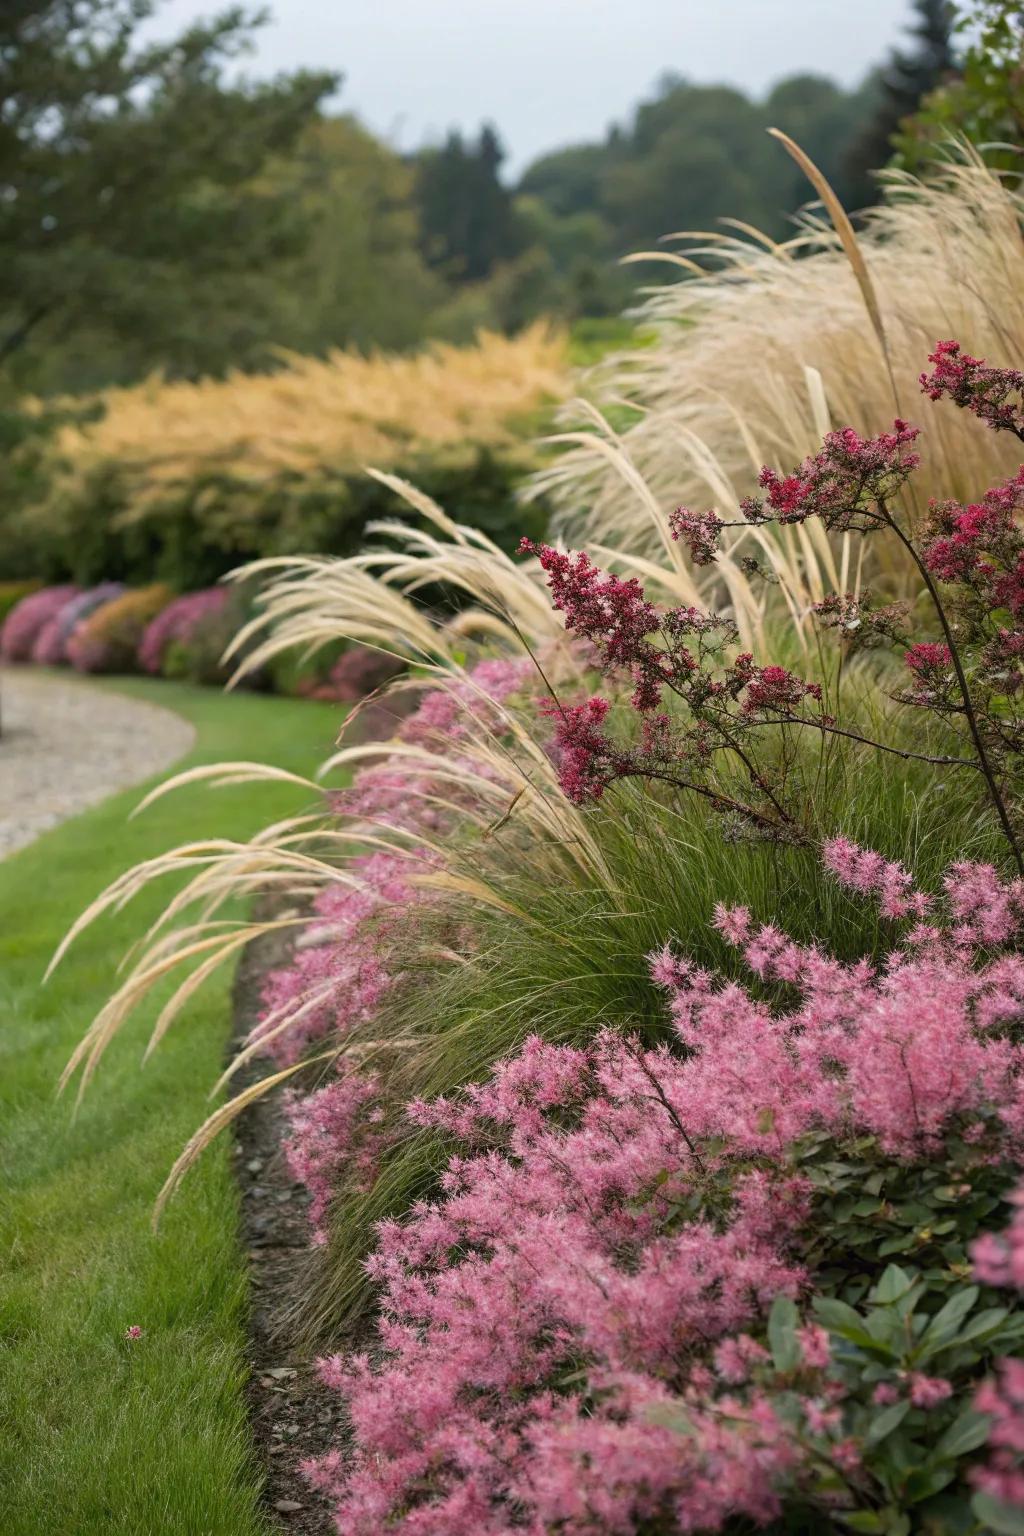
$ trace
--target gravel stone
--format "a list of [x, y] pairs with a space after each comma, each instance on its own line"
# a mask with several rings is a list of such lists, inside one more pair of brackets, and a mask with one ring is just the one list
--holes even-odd
[[73, 677], [55, 678], [31, 669], [0, 668], [0, 859], [34, 840], [37, 836], [116, 792], [134, 786], [170, 767], [191, 748], [195, 735], [190, 724], [169, 710], [110, 691]]

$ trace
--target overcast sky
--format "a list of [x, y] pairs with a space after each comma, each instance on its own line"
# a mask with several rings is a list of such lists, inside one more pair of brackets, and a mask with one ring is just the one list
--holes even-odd
[[[911, 12], [910, 0], [275, 0], [271, 0], [274, 18], [247, 69], [260, 75], [303, 65], [340, 71], [345, 78], [339, 102], [400, 148], [410, 149], [456, 125], [473, 131], [484, 119], [495, 122], [508, 151], [513, 173], [542, 151], [601, 136], [611, 120], [621, 120], [666, 70], [700, 82], [725, 81], [758, 93], [781, 75], [814, 70], [851, 85], [896, 42]], [[154, 26], [163, 34], [221, 7], [217, 0], [164, 0]]]

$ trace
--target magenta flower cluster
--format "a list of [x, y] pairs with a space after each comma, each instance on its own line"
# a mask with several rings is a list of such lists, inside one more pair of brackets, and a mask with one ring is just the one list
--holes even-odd
[[[801, 832], [768, 771], [757, 763], [751, 738], [757, 727], [781, 721], [828, 731], [834, 724], [822, 708], [822, 688], [777, 665], [758, 666], [750, 653], [724, 654], [737, 634], [730, 620], [689, 607], [664, 608], [650, 601], [637, 578], [623, 579], [595, 568], [585, 553], [569, 554], [524, 540], [521, 549], [536, 554], [547, 576], [555, 607], [564, 612], [567, 629], [586, 646], [605, 675], [625, 675], [633, 686], [629, 705], [640, 718], [639, 740], [621, 740], [606, 728], [611, 701], [599, 696], [572, 703], [549, 699], [541, 708], [554, 722], [552, 748], [564, 794], [579, 805], [599, 798], [614, 781], [629, 778], [660, 780], [703, 796], [718, 809], [763, 832], [798, 839]], [[752, 791], [746, 801], [724, 791], [715, 780], [714, 756], [723, 751], [740, 762]], [[685, 708], [685, 714], [661, 708], [666, 695], [674, 696]]]
[[921, 387], [934, 402], [945, 397], [961, 408], [966, 408], [995, 430], [1010, 430], [1020, 437], [1024, 432], [1024, 373], [1014, 368], [991, 366], [963, 351], [958, 340], [939, 341], [928, 359], [934, 369], [920, 375]]
[[[878, 507], [897, 496], [921, 460], [912, 447], [920, 431], [897, 418], [891, 431], [865, 440], [850, 427], [827, 434], [821, 449], [790, 474], [782, 475], [765, 465], [758, 478], [766, 496], [747, 498], [740, 506], [749, 522], [775, 521], [782, 525], [804, 521], [811, 516], [819, 517], [830, 531], [863, 530], [879, 523]], [[677, 514], [676, 527], [682, 535], [686, 529]]]

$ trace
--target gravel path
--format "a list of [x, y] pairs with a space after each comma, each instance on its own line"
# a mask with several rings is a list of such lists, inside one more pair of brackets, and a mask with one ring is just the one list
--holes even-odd
[[0, 679], [0, 859], [45, 831], [119, 790], [138, 784], [172, 764], [191, 748], [195, 734], [190, 724], [166, 709], [101, 689], [84, 681], [57, 679], [26, 669], [2, 669]]

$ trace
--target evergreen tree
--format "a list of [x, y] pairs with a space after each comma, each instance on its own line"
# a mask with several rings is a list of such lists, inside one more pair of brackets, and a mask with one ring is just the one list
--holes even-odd
[[853, 206], [863, 206], [878, 199], [878, 186], [872, 173], [884, 167], [892, 157], [895, 137], [902, 123], [917, 111], [923, 99], [954, 74], [957, 68], [953, 39], [955, 20], [952, 0], [914, 0], [916, 20], [909, 30], [914, 45], [907, 49], [894, 49], [880, 73], [880, 100], [876, 114], [852, 146], [847, 164]]
[[255, 86], [225, 84], [223, 66], [248, 46], [256, 19], [238, 8], [194, 25], [170, 42], [147, 42], [139, 34], [155, 8], [153, 0], [5, 0], [0, 10], [0, 362], [17, 365], [21, 381], [34, 382], [32, 363], [50, 345], [72, 360], [77, 346], [83, 376], [43, 380], [54, 385], [89, 383], [88, 364], [98, 354], [124, 358], [126, 374], [158, 363], [182, 373], [222, 367], [243, 357], [247, 343], [258, 339], [259, 281], [264, 270], [302, 240], [293, 211], [259, 177], [274, 156], [289, 151], [336, 81], [331, 75], [302, 73]]
[[510, 192], [499, 179], [504, 153], [493, 127], [485, 124], [475, 144], [453, 131], [440, 149], [426, 151], [419, 157], [416, 186], [424, 255], [428, 262], [454, 281], [475, 282], [486, 278], [496, 266], [518, 255], [523, 245]]

